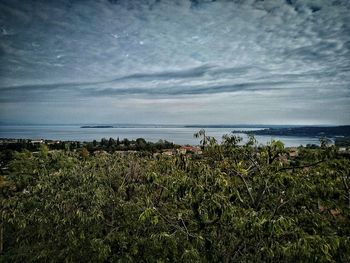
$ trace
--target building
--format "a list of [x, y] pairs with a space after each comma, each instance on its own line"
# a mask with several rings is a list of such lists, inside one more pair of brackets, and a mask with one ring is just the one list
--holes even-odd
[[183, 154], [189, 153], [202, 154], [202, 150], [200, 148], [191, 146], [183, 146], [178, 149], [178, 153]]
[[40, 139], [36, 140], [31, 140], [31, 143], [34, 144], [40, 144], [44, 143], [44, 140], [43, 139]]
[[168, 156], [172, 156], [177, 154], [177, 151], [174, 149], [165, 149], [162, 153], [162, 155]]
[[292, 147], [290, 148], [289, 149], [289, 157], [297, 157], [298, 155], [298, 149], [296, 147]]

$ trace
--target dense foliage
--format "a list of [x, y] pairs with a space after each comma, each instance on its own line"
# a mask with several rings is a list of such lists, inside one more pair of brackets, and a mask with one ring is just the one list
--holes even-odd
[[273, 141], [266, 146], [256, 146], [253, 138], [243, 146], [238, 146], [239, 138], [226, 135], [220, 146], [203, 132], [195, 135], [202, 138], [203, 155], [194, 157], [186, 155], [168, 156], [156, 156], [136, 154], [104, 153], [93, 155], [88, 153], [58, 150], [50, 153], [42, 146], [38, 155], [25, 151], [16, 153], [9, 165], [9, 172], [1, 177], [1, 213], [2, 249], [1, 262], [262, 262], [350, 262], [350, 160], [338, 155], [335, 147], [324, 146], [319, 149], [299, 148], [298, 156], [290, 156], [281, 142]]

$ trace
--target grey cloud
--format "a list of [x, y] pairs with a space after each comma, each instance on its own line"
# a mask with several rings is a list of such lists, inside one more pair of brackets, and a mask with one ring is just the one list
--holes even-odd
[[253, 68], [249, 67], [229, 68], [220, 68], [212, 66], [206, 65], [193, 68], [174, 71], [168, 71], [148, 73], [140, 73], [128, 75], [108, 80], [95, 81], [89, 82], [74, 82], [62, 83], [40, 84], [25, 85], [15, 86], [0, 86], [0, 91], [8, 92], [14, 89], [21, 90], [25, 90], [30, 92], [32, 90], [47, 91], [56, 89], [80, 87], [96, 85], [109, 84], [124, 84], [128, 82], [150, 82], [175, 79], [174, 80], [200, 79], [206, 75], [216, 78], [219, 76], [233, 77], [246, 74]]
[[88, 85], [82, 83], [68, 84], [67, 83], [36, 86], [26, 86], [6, 88], [0, 89], [0, 102], [17, 102], [40, 101], [54, 100], [55, 101], [68, 100], [76, 98], [85, 99], [89, 97], [103, 97], [114, 96], [137, 95], [141, 95], [154, 98], [165, 98], [169, 96], [202, 95], [226, 93], [232, 93], [244, 91], [252, 92], [257, 91], [261, 92], [275, 90], [273, 91], [284, 90], [289, 88], [293, 88], [297, 85], [303, 85], [304, 87], [311, 84], [303, 82], [273, 81], [275, 82], [262, 81], [264, 82], [251, 82], [221, 85], [213, 84], [205, 84], [194, 86], [182, 85], [184, 86], [163, 86], [160, 88], [153, 87], [141, 88], [101, 88], [91, 87], [97, 85], [92, 83]]
[[206, 65], [202, 66], [187, 70], [169, 71], [162, 72], [156, 73], [138, 73], [123, 77], [115, 79], [115, 81], [126, 80], [157, 80], [162, 79], [183, 78], [192, 78], [201, 77], [207, 73], [210, 68], [212, 68], [213, 67]]
[[229, 93], [236, 92], [246, 90], [252, 91], [257, 90], [270, 89], [275, 86], [280, 86], [291, 83], [275, 82], [270, 83], [265, 82], [261, 83], [244, 83], [228, 85], [211, 85], [207, 86], [203, 85], [195, 87], [196, 86], [172, 87], [165, 87], [161, 89], [143, 89], [139, 88], [117, 89], [113, 89], [109, 88], [100, 90], [95, 90], [88, 92], [89, 95], [96, 96], [121, 95], [129, 95], [140, 94], [156, 96], [173, 95], [196, 95], [226, 93], [231, 92]]

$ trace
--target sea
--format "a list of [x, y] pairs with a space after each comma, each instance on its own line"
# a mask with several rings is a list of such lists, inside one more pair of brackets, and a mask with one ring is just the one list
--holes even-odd
[[[110, 128], [81, 128], [82, 125], [0, 125], [0, 138], [27, 139], [61, 140], [68, 141], [89, 141], [113, 138], [121, 140], [125, 138], [130, 140], [139, 138], [143, 138], [147, 141], [156, 142], [160, 140], [165, 140], [182, 145], [199, 145], [200, 139], [194, 137], [194, 133], [198, 132], [201, 127], [193, 127], [170, 125], [121, 125]], [[290, 147], [311, 144], [319, 145], [319, 138], [315, 137], [279, 136], [259, 136], [255, 136], [259, 144], [265, 144], [273, 140], [280, 140], [284, 143], [286, 147]], [[253, 127], [249, 126], [249, 128], [245, 127], [211, 127], [205, 128], [207, 135], [214, 137], [220, 142], [223, 135], [235, 133], [243, 138], [243, 142], [247, 141], [247, 135], [238, 131], [245, 131], [262, 129], [264, 127]]]

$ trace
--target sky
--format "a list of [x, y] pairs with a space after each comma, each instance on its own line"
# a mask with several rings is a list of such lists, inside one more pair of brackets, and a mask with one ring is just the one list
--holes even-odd
[[134, 123], [157, 124], [273, 124], [324, 125], [350, 124], [350, 1], [345, 0], [130, 0], [0, 0], [0, 124]]

